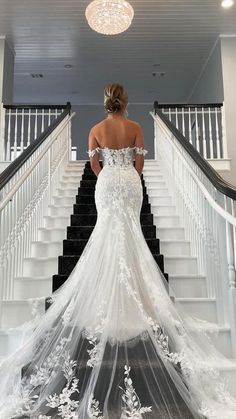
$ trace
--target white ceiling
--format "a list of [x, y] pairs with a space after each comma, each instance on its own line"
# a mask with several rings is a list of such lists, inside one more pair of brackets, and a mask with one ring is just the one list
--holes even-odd
[[[63, 103], [68, 100], [76, 104], [101, 103], [104, 84], [113, 81], [124, 83], [128, 90], [130, 102], [152, 102], [156, 97], [162, 102], [180, 102], [186, 100], [207, 57], [219, 34], [236, 34], [236, 4], [231, 10], [224, 10], [220, 5], [220, 0], [130, 0], [135, 12], [133, 23], [129, 30], [117, 36], [106, 36], [95, 33], [88, 27], [84, 12], [89, 0], [0, 0], [0, 35], [6, 35], [16, 52], [15, 63], [15, 102], [42, 103]], [[166, 72], [164, 77], [152, 77], [152, 71]], [[43, 79], [32, 79], [30, 73], [43, 73]], [[70, 70], [63, 67], [67, 64], [74, 65]], [[155, 68], [153, 64], [161, 64]]]

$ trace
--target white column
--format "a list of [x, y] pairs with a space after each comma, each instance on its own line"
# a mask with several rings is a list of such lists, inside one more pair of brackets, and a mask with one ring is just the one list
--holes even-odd
[[222, 68], [223, 78], [224, 100], [224, 107], [225, 131], [227, 144], [228, 154], [231, 160], [231, 171], [229, 180], [236, 186], [236, 135], [235, 137], [236, 129], [236, 76], [235, 78], [236, 70], [236, 35], [234, 36], [221, 36], [221, 46]]
[[5, 36], [0, 36], [0, 163], [5, 160], [5, 141], [4, 137], [5, 123], [5, 112], [2, 104], [13, 104], [13, 96], [14, 74], [14, 67], [15, 53], [12, 47], [7, 40]]

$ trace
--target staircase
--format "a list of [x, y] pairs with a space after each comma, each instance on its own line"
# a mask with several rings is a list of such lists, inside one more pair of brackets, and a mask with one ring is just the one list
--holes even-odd
[[[20, 278], [15, 278], [14, 300], [4, 301], [2, 327], [0, 331], [0, 357], [12, 352], [20, 344], [22, 337], [21, 332], [14, 329], [24, 322], [45, 311], [47, 307], [46, 297], [50, 294], [51, 289], [55, 290], [65, 282], [80, 256], [93, 230], [97, 218], [94, 197], [94, 190], [96, 182], [96, 177], [91, 170], [89, 162], [79, 161], [69, 163], [65, 168], [58, 186], [44, 218], [44, 226], [39, 228], [38, 234], [39, 240], [31, 243], [32, 255], [24, 260], [24, 275]], [[170, 289], [170, 295], [175, 294], [176, 300], [180, 302], [189, 314], [214, 323], [219, 333], [212, 335], [212, 341], [215, 346], [230, 359], [232, 358], [231, 332], [229, 325], [219, 325], [217, 316], [216, 301], [207, 297], [206, 278], [198, 273], [198, 267], [197, 258], [192, 254], [191, 243], [185, 239], [185, 229], [180, 220], [170, 186], [165, 177], [161, 161], [145, 160], [142, 178], [143, 192], [143, 204], [140, 218], [143, 232], [148, 245], [163, 273], [165, 264], [166, 277], [169, 281]], [[234, 389], [236, 366], [234, 371], [226, 366], [220, 365], [224, 375], [230, 379], [232, 389]], [[207, 333], [209, 325], [207, 323], [203, 331]]]
[[[51, 204], [48, 209], [48, 214], [44, 216], [44, 227], [39, 227], [39, 240], [31, 243], [32, 256], [24, 260], [24, 277], [15, 278], [15, 285], [14, 300], [4, 301], [2, 327], [3, 329], [14, 328], [36, 315], [38, 309], [41, 314], [45, 309], [45, 298], [51, 293], [52, 285], [54, 291], [65, 282], [78, 260], [93, 230], [97, 217], [94, 196], [96, 177], [91, 170], [89, 162], [80, 161], [71, 163], [66, 167], [59, 186]], [[170, 295], [173, 290], [177, 300], [182, 303], [189, 314], [217, 324], [215, 301], [206, 297], [206, 278], [198, 274], [196, 257], [190, 255], [190, 244], [185, 238], [185, 231], [176, 212], [174, 201], [164, 177], [160, 162], [146, 160], [142, 176], [143, 194], [143, 202], [140, 219], [145, 239], [160, 269], [164, 272], [164, 259], [167, 280], [169, 275]], [[214, 339], [215, 344], [227, 357], [232, 358], [230, 335], [230, 327], [219, 327], [219, 334]], [[2, 338], [12, 342], [14, 347], [16, 338], [12, 330], [9, 336], [7, 331], [2, 330]]]

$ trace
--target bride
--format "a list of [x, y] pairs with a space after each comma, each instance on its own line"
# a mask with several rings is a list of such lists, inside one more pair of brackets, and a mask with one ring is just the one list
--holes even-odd
[[[98, 177], [95, 190], [95, 199], [98, 215], [96, 225], [78, 262], [65, 284], [51, 296], [52, 304], [42, 317], [23, 325], [25, 339], [20, 349], [2, 361], [0, 368], [0, 419], [44, 419], [48, 418], [81, 419], [195, 419], [206, 418], [231, 419], [236, 418], [236, 401], [230, 394], [215, 365], [226, 359], [213, 348], [207, 337], [199, 331], [199, 324], [184, 313], [178, 305], [170, 299], [165, 286], [165, 280], [150, 251], [143, 235], [140, 223], [140, 214], [143, 196], [140, 176], [144, 162], [145, 151], [142, 130], [138, 124], [126, 118], [127, 95], [123, 87], [117, 84], [111, 84], [105, 88], [105, 106], [107, 118], [90, 130], [89, 138], [89, 155], [92, 169]], [[103, 159], [103, 169], [99, 163], [100, 155]]]

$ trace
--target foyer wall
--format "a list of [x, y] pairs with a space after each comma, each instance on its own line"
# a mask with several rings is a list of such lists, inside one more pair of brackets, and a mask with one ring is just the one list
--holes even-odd
[[220, 39], [218, 39], [215, 45], [210, 53], [208, 58], [192, 90], [188, 99], [188, 103], [222, 103], [224, 99], [223, 81], [222, 66], [221, 46]]
[[226, 174], [225, 178], [231, 183], [236, 186], [236, 77], [235, 79], [236, 71], [236, 36], [232, 37], [221, 37], [221, 47], [223, 75], [224, 97], [225, 111], [226, 133], [227, 142], [228, 150], [228, 155], [231, 160], [231, 170], [229, 174]]
[[[100, 121], [105, 117], [103, 105], [74, 105], [71, 110], [76, 112], [76, 114], [72, 121], [72, 145], [77, 147], [77, 159], [88, 159], [88, 156], [86, 152], [88, 141], [88, 134], [91, 127]], [[154, 126], [152, 117], [149, 114], [153, 107], [152, 103], [148, 104], [130, 104], [128, 107], [128, 118], [136, 121], [140, 123], [144, 131], [145, 147], [148, 151], [146, 158], [150, 159], [154, 158]]]
[[225, 108], [226, 138], [227, 140], [228, 156], [231, 161], [231, 171], [220, 171], [221, 176], [227, 181], [236, 186], [236, 109], [236, 98], [235, 94], [236, 90], [236, 80], [235, 76], [236, 72], [236, 36], [220, 36], [212, 49], [206, 62], [196, 82], [188, 99], [188, 103], [220, 103], [224, 102]]

